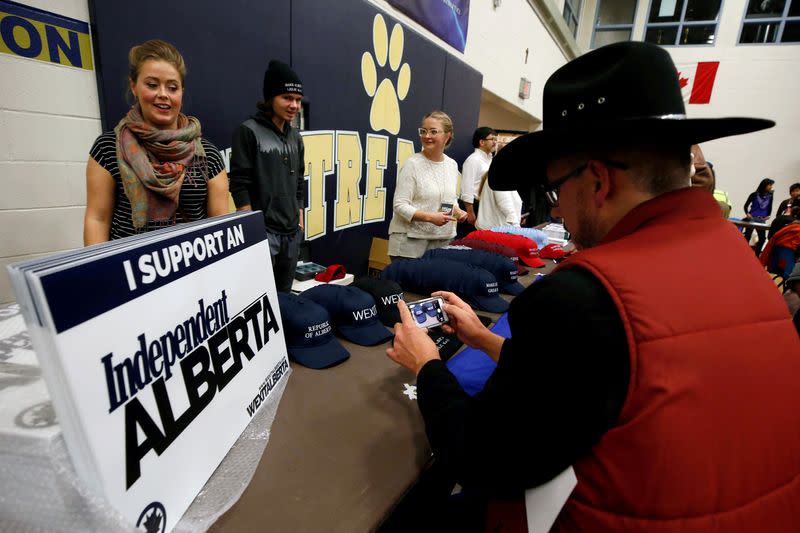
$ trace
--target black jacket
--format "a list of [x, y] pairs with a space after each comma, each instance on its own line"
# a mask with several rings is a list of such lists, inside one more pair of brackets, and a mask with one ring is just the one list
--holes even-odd
[[240, 125], [233, 137], [230, 165], [230, 192], [237, 207], [250, 204], [253, 210], [262, 210], [267, 231], [280, 234], [291, 234], [297, 231], [299, 226], [299, 210], [304, 208], [304, 146], [302, 138], [298, 131], [287, 124], [282, 133], [267, 115], [260, 111]]
[[784, 212], [788, 208], [796, 206], [800, 206], [800, 201], [796, 202], [791, 198], [786, 199], [780, 203], [776, 215], [781, 215], [785, 214]]
[[470, 398], [443, 361], [434, 360], [425, 364], [417, 376], [418, 402], [431, 446], [437, 459], [462, 486], [502, 497], [508, 497], [549, 480], [587, 453], [616, 422], [627, 395], [630, 373], [630, 359], [625, 330], [619, 311], [602, 283], [586, 270], [574, 268], [558, 271], [533, 284], [512, 301], [507, 316], [512, 337], [504, 342], [498, 364], [482, 391]]

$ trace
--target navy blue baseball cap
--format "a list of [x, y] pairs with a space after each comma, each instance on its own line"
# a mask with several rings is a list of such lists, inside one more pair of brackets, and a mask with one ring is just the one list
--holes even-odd
[[426, 315], [433, 318], [433, 317], [437, 317], [437, 314], [440, 314], [433, 302], [428, 302], [423, 305]]
[[497, 281], [501, 292], [515, 296], [520, 294], [524, 290], [524, 286], [517, 281], [518, 273], [516, 264], [507, 257], [481, 250], [472, 249], [446, 248], [430, 249], [423, 255], [423, 259], [446, 259], [475, 265], [488, 271], [494, 275]]
[[278, 297], [284, 335], [289, 356], [301, 365], [314, 369], [321, 369], [333, 366], [348, 359], [350, 355], [334, 336], [330, 316], [327, 310], [314, 302], [293, 294], [279, 292]]
[[309, 289], [301, 293], [303, 297], [318, 303], [330, 313], [335, 331], [346, 339], [359, 345], [368, 346], [379, 344], [391, 338], [394, 334], [380, 323], [376, 303], [372, 295], [360, 289], [354, 287], [331, 284], [322, 284]]
[[383, 270], [382, 277], [399, 283], [404, 290], [420, 294], [429, 294], [435, 291], [444, 290], [456, 293], [471, 306], [491, 312], [501, 313], [507, 311], [509, 303], [500, 297], [498, 283], [495, 277], [487, 270], [471, 264], [445, 259], [409, 259], [394, 261]]
[[[528, 271], [527, 267], [519, 261], [518, 253], [507, 246], [476, 239], [460, 239], [452, 241], [446, 248], [452, 248], [456, 247], [463, 248], [477, 249], [501, 255], [511, 259], [517, 266], [518, 272], [518, 276], [527, 275]], [[541, 266], [545, 266], [543, 262]]]
[[440, 357], [443, 361], [447, 361], [451, 357], [463, 346], [463, 342], [454, 334], [448, 334], [441, 330], [441, 328], [432, 328], [427, 331], [429, 336], [433, 340], [437, 347]]

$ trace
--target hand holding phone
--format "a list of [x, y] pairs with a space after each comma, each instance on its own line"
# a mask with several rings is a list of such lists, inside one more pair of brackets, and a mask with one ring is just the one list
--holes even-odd
[[442, 297], [434, 297], [407, 303], [408, 308], [416, 325], [421, 328], [428, 328], [437, 327], [450, 321], [443, 307], [444, 303]]
[[447, 224], [455, 220], [454, 216], [441, 212], [434, 212], [429, 215], [429, 222], [437, 226], [442, 226]]

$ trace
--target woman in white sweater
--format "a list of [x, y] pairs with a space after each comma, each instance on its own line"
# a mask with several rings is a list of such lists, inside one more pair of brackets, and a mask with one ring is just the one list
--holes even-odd
[[459, 169], [453, 159], [444, 154], [444, 149], [451, 145], [453, 138], [453, 127], [451, 118], [442, 111], [433, 111], [424, 117], [419, 132], [423, 150], [411, 156], [405, 163], [399, 174], [393, 201], [393, 217], [389, 226], [389, 244], [388, 253], [390, 257], [420, 258], [427, 249], [443, 247], [456, 235], [456, 221], [466, 219], [466, 213], [457, 207]]
[[491, 188], [487, 179], [487, 174], [483, 174], [479, 191], [480, 207], [475, 225], [477, 229], [486, 230], [499, 226], [520, 226], [522, 202], [521, 198], [517, 191], [496, 191]]

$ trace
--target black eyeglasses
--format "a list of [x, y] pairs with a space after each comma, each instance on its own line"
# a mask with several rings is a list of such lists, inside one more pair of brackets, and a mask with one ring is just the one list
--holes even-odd
[[[543, 190], [548, 201], [552, 207], [558, 207], [559, 203], [558, 197], [560, 187], [570, 179], [580, 176], [588, 167], [588, 161], [561, 177], [544, 185]], [[624, 170], [628, 169], [629, 165], [625, 163], [609, 160], [597, 159], [607, 166]]]

